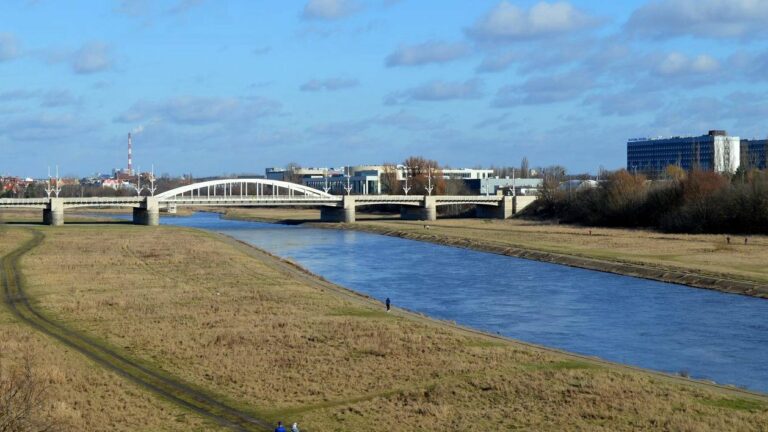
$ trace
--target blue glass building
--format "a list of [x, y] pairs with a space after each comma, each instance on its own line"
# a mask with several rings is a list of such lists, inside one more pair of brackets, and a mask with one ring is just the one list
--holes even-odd
[[741, 139], [741, 152], [742, 150], [741, 161], [742, 165], [747, 169], [766, 169], [766, 151], [768, 148], [768, 140], [757, 140]]
[[725, 131], [713, 130], [706, 135], [691, 137], [649, 138], [630, 139], [627, 143], [627, 169], [631, 172], [643, 173], [652, 177], [659, 177], [669, 165], [675, 165], [687, 170], [697, 169], [719, 172], [734, 172], [739, 168], [741, 154], [739, 137], [728, 136]]

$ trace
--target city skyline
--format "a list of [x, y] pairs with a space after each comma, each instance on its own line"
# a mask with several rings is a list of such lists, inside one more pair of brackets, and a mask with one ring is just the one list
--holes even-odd
[[329, 0], [291, 1], [278, 3], [200, 0], [73, 2], [66, 8], [49, 0], [17, 0], [0, 4], [0, 70], [4, 78], [0, 88], [0, 173], [42, 177], [50, 166], [60, 165], [63, 173], [83, 174], [125, 166], [127, 133], [134, 134], [134, 166], [161, 172], [213, 175], [230, 172], [257, 172], [293, 161], [310, 166], [339, 166], [360, 163], [398, 162], [415, 153], [451, 166], [517, 165], [525, 155], [535, 165], [564, 164], [572, 173], [624, 166], [627, 139], [638, 136], [695, 135], [709, 129], [725, 129], [738, 136], [765, 138], [768, 130], [757, 121], [767, 110], [764, 67], [768, 65], [767, 32], [768, 4], [743, 0], [728, 2], [713, 0], [628, 1], [607, 5], [594, 1], [551, 2], [378, 0], [374, 1]]

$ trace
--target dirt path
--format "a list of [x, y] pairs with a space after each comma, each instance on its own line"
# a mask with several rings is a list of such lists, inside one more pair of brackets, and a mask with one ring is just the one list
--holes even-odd
[[271, 430], [270, 423], [225, 403], [201, 389], [195, 388], [169, 375], [149, 369], [101, 344], [50, 319], [33, 307], [24, 291], [23, 278], [18, 266], [21, 257], [39, 245], [44, 240], [44, 234], [38, 230], [31, 230], [33, 238], [0, 259], [0, 268], [2, 272], [3, 302], [20, 321], [80, 352], [103, 367], [113, 371], [142, 387], [180, 406], [203, 416], [225, 427], [240, 431]]

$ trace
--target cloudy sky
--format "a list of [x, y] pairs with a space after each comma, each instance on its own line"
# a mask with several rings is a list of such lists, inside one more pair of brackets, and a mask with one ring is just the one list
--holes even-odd
[[567, 1], [561, 2], [466, 0], [3, 0], [0, 9], [0, 174], [42, 176], [49, 165], [60, 165], [65, 173], [84, 175], [125, 166], [126, 133], [134, 131], [134, 164], [161, 172], [207, 175], [252, 172], [294, 161], [304, 166], [333, 166], [403, 160], [408, 155], [423, 155], [451, 166], [517, 165], [524, 155], [535, 165], [562, 164], [572, 172], [595, 171], [600, 165], [615, 169], [625, 164], [625, 142], [629, 137], [700, 134], [717, 127], [746, 138], [768, 136], [768, 0], [679, 0]]

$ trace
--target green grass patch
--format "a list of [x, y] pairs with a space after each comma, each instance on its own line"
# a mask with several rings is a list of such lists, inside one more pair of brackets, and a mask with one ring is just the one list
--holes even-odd
[[701, 402], [710, 406], [728, 409], [747, 411], [752, 412], [764, 410], [766, 409], [766, 405], [762, 402], [751, 399], [737, 398], [733, 399], [725, 398], [720, 399], [702, 399]]

